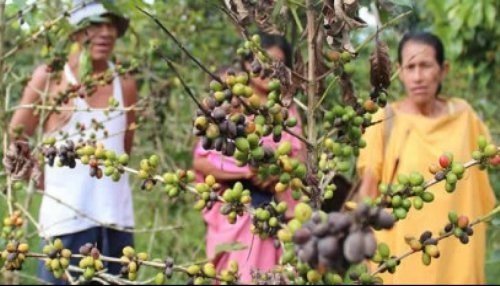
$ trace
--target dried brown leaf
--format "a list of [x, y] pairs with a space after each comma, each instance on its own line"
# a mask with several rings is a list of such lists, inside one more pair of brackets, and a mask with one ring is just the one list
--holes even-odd
[[386, 89], [390, 86], [391, 70], [391, 63], [388, 51], [387, 45], [383, 42], [377, 39], [376, 46], [374, 51], [370, 57], [370, 77], [371, 83], [374, 88], [378, 90]]

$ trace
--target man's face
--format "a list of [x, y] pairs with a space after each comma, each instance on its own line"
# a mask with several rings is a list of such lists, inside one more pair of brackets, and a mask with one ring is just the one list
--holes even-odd
[[436, 59], [436, 52], [432, 46], [422, 43], [410, 41], [404, 45], [402, 52], [402, 68], [399, 76], [405, 87], [407, 95], [416, 103], [423, 104], [435, 98], [439, 84], [447, 73], [447, 65], [440, 66]]
[[118, 34], [117, 30], [111, 21], [104, 23], [94, 23], [89, 26], [81, 31], [78, 32], [77, 36], [77, 40], [82, 44], [88, 40], [90, 54], [93, 61], [100, 61], [107, 60], [111, 57]]

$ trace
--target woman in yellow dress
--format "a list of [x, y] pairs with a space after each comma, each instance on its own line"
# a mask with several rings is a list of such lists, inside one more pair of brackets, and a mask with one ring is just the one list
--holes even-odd
[[[409, 174], [414, 171], [422, 173], [427, 181], [434, 176], [427, 170], [430, 164], [438, 161], [439, 156], [446, 152], [454, 153], [454, 160], [463, 163], [471, 159], [472, 152], [477, 149], [477, 138], [481, 135], [491, 138], [487, 128], [468, 103], [462, 99], [442, 96], [440, 93], [442, 81], [448, 72], [449, 66], [444, 60], [444, 48], [439, 38], [429, 33], [415, 33], [405, 35], [399, 44], [398, 59], [401, 70], [399, 77], [405, 87], [406, 97], [377, 112], [374, 117], [374, 121], [390, 117], [390, 123], [378, 124], [367, 129], [364, 137], [368, 146], [360, 152], [357, 168], [363, 179], [360, 190], [360, 196], [377, 196], [379, 182], [390, 183], [394, 174]], [[486, 172], [474, 167], [468, 169], [461, 180], [457, 183], [455, 192], [447, 193], [443, 182], [437, 184], [429, 189], [435, 196], [434, 202], [425, 205], [421, 211], [413, 209], [409, 211], [406, 219], [398, 222], [392, 230], [377, 232], [378, 240], [388, 243], [392, 255], [402, 254], [410, 250], [403, 237], [408, 236], [419, 237], [423, 232], [429, 230], [436, 236], [448, 222], [448, 212], [452, 210], [474, 219], [489, 212], [495, 204], [495, 198]], [[401, 261], [394, 274], [382, 274], [385, 284], [484, 284], [485, 237], [486, 231], [485, 225], [477, 225], [468, 244], [464, 245], [454, 237], [441, 240], [438, 245], [441, 255], [428, 266], [423, 265], [420, 254], [412, 255]]]

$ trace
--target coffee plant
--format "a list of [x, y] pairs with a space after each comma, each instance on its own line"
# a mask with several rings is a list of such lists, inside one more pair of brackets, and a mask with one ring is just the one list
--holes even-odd
[[[144, 249], [124, 248], [121, 258], [103, 256], [96, 245], [85, 243], [76, 254], [65, 248], [60, 238], [51, 241], [38, 253], [36, 247], [27, 243], [26, 224], [31, 223], [36, 227], [37, 223], [26, 207], [17, 202], [16, 191], [25, 189], [23, 180], [38, 180], [43, 165], [74, 169], [77, 164], [88, 166], [88, 175], [99, 181], [104, 175], [117, 182], [125, 172], [136, 175], [143, 197], [158, 192], [172, 200], [181, 197], [193, 198], [193, 207], [199, 211], [212, 209], [216, 202], [222, 202], [221, 212], [232, 225], [246, 212], [252, 215], [251, 231], [259, 239], [273, 238], [275, 247], [284, 250], [279, 263], [270, 271], [252, 270], [253, 282], [259, 284], [383, 284], [378, 273], [394, 273], [403, 259], [418, 252], [425, 266], [440, 258], [439, 241], [454, 237], [466, 245], [474, 236], [474, 226], [488, 220], [500, 211], [498, 207], [483, 217], [469, 218], [450, 209], [447, 223], [439, 233], [424, 232], [418, 237], [404, 237], [409, 249], [407, 253], [392, 253], [387, 244], [376, 239], [374, 230], [390, 229], [412, 211], [420, 211], [435, 198], [429, 187], [441, 183], [445, 192], [452, 193], [469, 168], [499, 170], [500, 149], [484, 137], [477, 138], [477, 148], [467, 163], [454, 160], [452, 153], [444, 153], [428, 168], [434, 179], [426, 182], [422, 173], [397, 174], [392, 182], [379, 184], [379, 197], [343, 202], [340, 210], [326, 212], [321, 209], [325, 201], [334, 198], [339, 188], [332, 179], [338, 174], [348, 174], [360, 150], [368, 144], [361, 138], [366, 129], [379, 123], [371, 115], [388, 104], [393, 77], [388, 45], [378, 35], [406, 17], [409, 12], [393, 17], [363, 43], [355, 47], [352, 40], [356, 32], [367, 25], [357, 17], [361, 1], [217, 1], [218, 12], [241, 33], [241, 39], [234, 55], [251, 60], [251, 74], [228, 71], [226, 76], [214, 75], [167, 27], [167, 19], [149, 11], [146, 5], [127, 4], [155, 25], [159, 40], [172, 43], [172, 52], [188, 58], [211, 79], [202, 92], [194, 93], [167, 53], [157, 51], [163, 65], [175, 74], [178, 84], [196, 105], [190, 128], [206, 150], [214, 150], [235, 159], [239, 166], [250, 166], [261, 180], [276, 178], [272, 188], [276, 194], [290, 191], [297, 204], [292, 210], [285, 202], [272, 202], [253, 207], [251, 193], [240, 181], [226, 188], [210, 174], [197, 183], [194, 171], [181, 168], [163, 169], [162, 154], [151, 154], [137, 160], [137, 166], [133, 166], [130, 156], [107, 150], [100, 140], [127, 130], [103, 130], [103, 122], [93, 121], [91, 126], [78, 125], [76, 134], [59, 134], [62, 141], [39, 133], [33, 141], [21, 141], [22, 127], [10, 138], [4, 133], [2, 196], [9, 209], [2, 223], [0, 251], [3, 271], [22, 271], [26, 259], [41, 260], [57, 279], [62, 277], [74, 284], [90, 281], [126, 284], [168, 283], [175, 272], [181, 274], [189, 284], [240, 284], [239, 264], [232, 260], [220, 273], [210, 260], [179, 264], [174, 257], [160, 257]], [[37, 7], [36, 3], [24, 7], [13, 16], [5, 17], [5, 2], [0, 2], [0, 70], [7, 70], [6, 61], [44, 37], [55, 37], [68, 32], [65, 18], [72, 12], [68, 9], [22, 37], [7, 41], [5, 37], [8, 21], [21, 21]], [[256, 27], [271, 33], [284, 33], [285, 21], [291, 21], [295, 31], [303, 34], [306, 58], [292, 69], [272, 59], [261, 46], [261, 39], [251, 31]], [[63, 105], [73, 98], [91, 96], [98, 86], [112, 83], [113, 75], [107, 72], [97, 77], [82, 73], [82, 82], [50, 98], [41, 90], [42, 102], [16, 108], [29, 108], [44, 118], [54, 112], [69, 111]], [[61, 44], [47, 52], [47, 72], [55, 76], [61, 72], [67, 56], [67, 47]], [[368, 65], [370, 70], [370, 88], [360, 91], [355, 88], [355, 65]], [[121, 109], [116, 101], [110, 100], [105, 112], [134, 110], [141, 111], [152, 107], [149, 98], [142, 98], [133, 106]], [[250, 86], [251, 76], [269, 80], [267, 98], [263, 103]], [[293, 156], [291, 142], [280, 140], [285, 133], [297, 138], [307, 152], [306, 159]], [[141, 73], [141, 62], [117, 64], [117, 74]], [[375, 46], [367, 63], [362, 62], [358, 55], [372, 40]], [[155, 275], [146, 280], [138, 280], [139, 274], [145, 268], [155, 269]], [[299, 118], [289, 113], [292, 104], [302, 107], [306, 115]], [[121, 265], [120, 275], [107, 274], [107, 266], [112, 263]], [[2, 104], [1, 125], [5, 131], [9, 105]], [[332, 85], [340, 88], [339, 100], [330, 100]], [[293, 129], [305, 118], [305, 137]], [[276, 149], [264, 146], [262, 142], [267, 136], [277, 143]], [[376, 263], [378, 268], [369, 270], [361, 265], [369, 261]], [[2, 95], [9, 93], [2, 77], [0, 89]], [[92, 111], [73, 108], [68, 109], [74, 112]], [[137, 129], [135, 122], [125, 129]]]

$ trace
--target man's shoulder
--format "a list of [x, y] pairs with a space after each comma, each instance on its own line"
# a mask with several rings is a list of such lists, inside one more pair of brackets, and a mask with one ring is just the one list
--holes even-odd
[[50, 69], [48, 65], [44, 64], [41, 64], [34, 69], [32, 76], [32, 80], [45, 80], [49, 77], [50, 73]]

